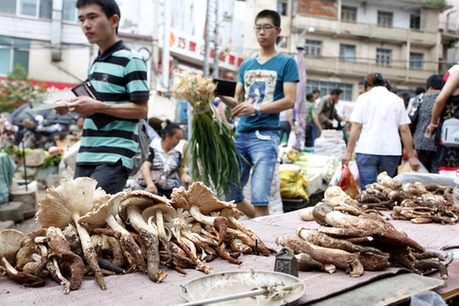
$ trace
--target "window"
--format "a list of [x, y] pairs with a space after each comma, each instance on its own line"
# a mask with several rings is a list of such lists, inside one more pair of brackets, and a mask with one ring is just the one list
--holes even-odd
[[78, 13], [76, 7], [76, 0], [64, 0], [63, 5], [63, 14], [62, 19], [66, 21], [74, 22], [78, 22]]
[[420, 16], [418, 15], [410, 15], [410, 28], [413, 29], [420, 29]]
[[17, 0], [18, 4], [18, 14], [23, 15], [35, 17], [51, 19], [52, 15], [52, 0]]
[[357, 46], [353, 45], [340, 44], [340, 59], [346, 61], [355, 61], [356, 57], [356, 47]]
[[388, 49], [381, 48], [377, 48], [376, 57], [376, 63], [379, 65], [388, 66], [391, 64], [392, 54], [392, 50]]
[[340, 100], [348, 101], [352, 101], [352, 93], [353, 85], [351, 84], [332, 82], [326, 82], [322, 81], [310, 80], [308, 79], [306, 86], [306, 92], [308, 93], [312, 92], [313, 89], [318, 88], [320, 89], [321, 93], [321, 97], [322, 97], [330, 93], [333, 89], [338, 88], [339, 88], [344, 91], [342, 92], [340, 96]]
[[341, 9], [341, 20], [343, 21], [352, 22], [356, 22], [357, 18], [357, 8], [355, 7], [349, 6], [345, 6], [343, 5]]
[[0, 5], [0, 12], [10, 14], [16, 14], [16, 0], [3, 0], [2, 3], [2, 5]]
[[305, 50], [305, 54], [309, 56], [320, 57], [322, 54], [322, 41], [319, 41], [306, 39]]
[[418, 53], [410, 52], [410, 68], [415, 69], [421, 69], [422, 67], [423, 59], [423, 55], [422, 53]]
[[287, 10], [288, 4], [288, 0], [278, 0], [277, 5], [277, 12], [282, 16], [286, 16], [288, 15]]
[[391, 12], [378, 11], [377, 18], [378, 18], [377, 23], [379, 26], [386, 27], [392, 27], [393, 21], [393, 13]]
[[26, 71], [28, 71], [29, 57], [30, 41], [25, 39], [12, 38], [3, 36], [0, 36], [0, 74], [5, 75], [13, 69], [16, 64], [18, 64], [25, 68]]

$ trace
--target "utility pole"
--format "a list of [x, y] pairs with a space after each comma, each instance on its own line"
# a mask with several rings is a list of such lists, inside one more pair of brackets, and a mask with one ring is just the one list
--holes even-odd
[[209, 75], [209, 54], [210, 52], [209, 45], [210, 25], [209, 27], [210, 3], [214, 0], [207, 0], [206, 13], [205, 37], [204, 52], [203, 71], [204, 77], [208, 77]]
[[219, 72], [219, 21], [219, 0], [215, 0], [215, 10], [214, 35], [213, 39], [214, 43], [214, 49], [213, 70], [213, 75], [212, 73], [213, 78], [218, 78]]
[[158, 31], [159, 27], [159, 20], [160, 16], [159, 11], [159, 0], [154, 0], [154, 10], [153, 14], [154, 18], [153, 28], [152, 47], [151, 66], [152, 68], [151, 75], [150, 90], [156, 91], [157, 87], [158, 70], [159, 54], [159, 35]]
[[169, 67], [170, 57], [170, 50], [169, 46], [170, 42], [170, 0], [163, 0], [164, 15], [164, 33], [162, 51], [162, 83], [163, 87], [167, 90], [169, 89], [169, 79], [170, 71]]

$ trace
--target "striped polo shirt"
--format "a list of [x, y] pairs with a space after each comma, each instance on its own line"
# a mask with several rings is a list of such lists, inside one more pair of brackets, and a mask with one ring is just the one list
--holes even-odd
[[[89, 69], [88, 78], [98, 94], [98, 99], [109, 104], [120, 104], [150, 99], [147, 78], [147, 69], [146, 64], [139, 53], [126, 47], [123, 41], [119, 40], [96, 58]], [[97, 113], [85, 118], [80, 147], [76, 161], [79, 166], [83, 165], [114, 164], [121, 160], [124, 167], [130, 170], [133, 166], [132, 158], [138, 147], [138, 120], [117, 118], [109, 115]]]

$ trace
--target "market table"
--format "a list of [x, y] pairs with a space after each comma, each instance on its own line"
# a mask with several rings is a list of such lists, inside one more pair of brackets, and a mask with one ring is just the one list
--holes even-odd
[[[62, 305], [122, 305], [126, 304], [145, 305], [174, 305], [186, 302], [179, 295], [179, 286], [205, 274], [195, 270], [187, 270], [187, 275], [182, 275], [175, 271], [167, 269], [168, 277], [160, 284], [152, 283], [144, 273], [136, 273], [106, 277], [107, 290], [103, 291], [98, 286], [93, 278], [85, 278], [79, 290], [64, 295], [61, 287], [50, 279], [46, 279], [46, 287], [36, 288], [26, 288], [13, 282], [7, 277], [0, 278], [0, 305]], [[302, 305], [311, 303], [332, 301], [341, 294], [357, 289], [367, 289], [378, 282], [387, 279], [392, 283], [403, 280], [408, 285], [402, 288], [405, 294], [400, 295], [400, 290], [396, 290], [388, 298], [386, 290], [373, 290], [374, 298], [382, 304], [389, 304], [405, 300], [412, 295], [429, 290], [434, 290], [444, 285], [443, 281], [435, 277], [422, 277], [406, 271], [402, 268], [390, 268], [383, 271], [367, 271], [360, 277], [353, 279], [340, 270], [332, 274], [320, 272], [299, 272], [299, 278], [306, 284], [306, 292], [299, 301]], [[407, 221], [391, 221], [395, 227], [403, 230], [412, 238], [428, 249], [442, 250], [459, 247], [459, 225], [421, 224], [413, 224]], [[297, 210], [289, 213], [244, 221], [265, 243], [269, 247], [277, 250], [281, 250], [274, 242], [277, 237], [286, 235], [295, 236], [295, 227], [302, 226], [313, 228], [317, 227], [317, 223], [301, 221]], [[244, 255], [239, 258], [244, 262], [240, 265], [234, 265], [218, 258], [209, 264], [213, 267], [216, 273], [225, 271], [246, 270], [274, 270], [275, 256], [268, 257], [251, 255]], [[450, 274], [451, 283], [446, 279], [446, 287], [449, 293], [453, 293], [455, 288], [459, 288], [459, 269], [451, 269]], [[418, 283], [413, 288], [412, 283]], [[453, 261], [454, 267], [457, 261]]]

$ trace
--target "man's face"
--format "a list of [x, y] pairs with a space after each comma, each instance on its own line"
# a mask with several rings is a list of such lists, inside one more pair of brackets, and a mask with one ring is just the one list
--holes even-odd
[[116, 31], [119, 19], [119, 15], [114, 15], [108, 19], [107, 17], [99, 5], [93, 4], [89, 4], [79, 8], [78, 13], [80, 24], [83, 31], [88, 40], [92, 44], [96, 44], [100, 45], [109, 40]]
[[281, 30], [280, 28], [276, 28], [271, 18], [260, 18], [256, 20], [255, 29], [257, 40], [259, 44], [261, 47], [274, 45], [276, 42], [277, 36], [280, 34]]
[[335, 104], [339, 102], [340, 96], [340, 94], [335, 94], [331, 95], [332, 99], [335, 103]]
[[358, 91], [359, 95], [365, 92], [366, 90], [365, 89], [365, 85], [358, 85]]

